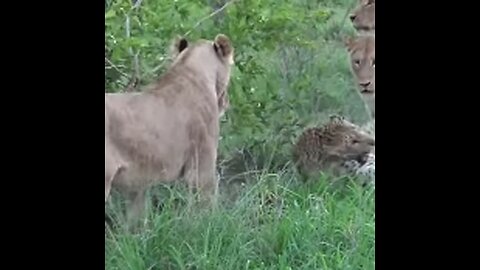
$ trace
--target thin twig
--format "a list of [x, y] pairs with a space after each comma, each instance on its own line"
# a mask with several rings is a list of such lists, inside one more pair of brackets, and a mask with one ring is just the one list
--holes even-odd
[[[138, 77], [139, 75], [139, 65], [138, 56], [139, 52], [134, 53], [133, 48], [130, 46], [128, 49], [129, 54], [131, 55], [133, 59], [133, 63], [132, 63], [134, 71], [134, 76]], [[130, 17], [128, 13], [126, 16], [125, 24], [126, 32], [126, 36], [127, 40], [130, 39], [131, 35], [130, 26]]]
[[216, 15], [223, 10], [228, 6], [231, 4], [232, 4], [238, 0], [233, 0], [231, 1], [230, 1], [225, 4], [220, 8], [213, 12], [207, 16], [203, 18], [194, 25], [193, 28], [188, 31], [184, 34], [185, 38], [187, 36], [202, 23], [206, 20]]
[[129, 75], [120, 70], [117, 66], [106, 57], [105, 56], [105, 61], [113, 68], [122, 75], [128, 77]]
[[[129, 54], [131, 55], [133, 59], [133, 64], [132, 62], [134, 72], [133, 77], [130, 81], [137, 81], [140, 76], [139, 59], [138, 54], [139, 56], [139, 51], [134, 52], [132, 47], [130, 46], [128, 49]], [[125, 20], [126, 36], [127, 39], [130, 39], [131, 35], [130, 16], [131, 12], [139, 8], [142, 2], [142, 0], [137, 0], [125, 16]]]
[[[126, 17], [125, 20], [125, 32], [127, 39], [129, 39], [131, 35], [130, 34], [130, 20], [129, 13], [127, 13], [125, 17]], [[129, 53], [132, 54], [133, 54], [133, 51], [131, 45], [128, 49]]]
[[137, 0], [134, 4], [131, 9], [133, 9], [131, 10], [135, 9], [139, 8], [143, 0]]

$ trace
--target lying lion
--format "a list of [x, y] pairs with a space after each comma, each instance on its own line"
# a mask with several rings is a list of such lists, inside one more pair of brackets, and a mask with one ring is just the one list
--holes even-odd
[[219, 132], [220, 100], [227, 100], [227, 91], [229, 83], [231, 66], [233, 62], [234, 50], [227, 35], [218, 34], [214, 41], [200, 40], [191, 44], [184, 38], [177, 43], [178, 54], [169, 68], [157, 81], [150, 84], [141, 93], [127, 93], [105, 94], [105, 203], [108, 198], [112, 187], [116, 188], [124, 194], [129, 201], [127, 208], [127, 220], [137, 219], [143, 212], [145, 202], [144, 193], [149, 186], [159, 182], [168, 183], [182, 178], [189, 187], [198, 191], [207, 202], [214, 203], [218, 187], [218, 181], [216, 175], [216, 161]]
[[375, 0], [359, 0], [357, 7], [353, 11], [350, 16], [350, 21], [352, 22], [353, 26], [359, 33], [364, 34], [375, 35]]

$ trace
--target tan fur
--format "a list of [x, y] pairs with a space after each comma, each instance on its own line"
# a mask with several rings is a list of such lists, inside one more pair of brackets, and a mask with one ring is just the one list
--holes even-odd
[[223, 92], [218, 98], [218, 103], [219, 115], [221, 118], [228, 109], [230, 105], [230, 104], [227, 92]]
[[139, 93], [105, 94], [105, 201], [107, 201], [111, 187], [117, 188], [132, 201], [127, 209], [127, 217], [131, 220], [139, 217], [144, 207], [144, 192], [149, 186], [159, 182], [169, 183], [183, 178], [190, 187], [199, 191], [210, 202], [214, 202], [218, 187], [218, 181], [216, 177], [216, 161], [219, 130], [219, 97], [227, 96], [227, 92], [233, 55], [233, 48], [228, 38], [221, 34], [216, 37], [215, 41], [201, 40], [182, 48], [165, 74], [157, 81], [152, 83]]
[[345, 43], [349, 54], [350, 62], [350, 66], [361, 95], [363, 99], [367, 104], [373, 117], [375, 117], [375, 37], [362, 35], [357, 37], [350, 37], [346, 38]]
[[[180, 36], [177, 36], [172, 43], [170, 47], [170, 59], [175, 60], [178, 55], [184, 50], [188, 47], [188, 41], [184, 38]], [[218, 98], [219, 116], [222, 117], [230, 105], [227, 93], [223, 92], [218, 94]], [[220, 47], [222, 46], [229, 51], [225, 52], [221, 52], [225, 55], [229, 56], [233, 56], [233, 50], [229, 44], [222, 44], [222, 39], [218, 39], [216, 44]], [[233, 57], [229, 57], [227, 61], [231, 64], [233, 64]]]
[[370, 34], [375, 34], [375, 0], [360, 0], [358, 5], [353, 11], [350, 16], [350, 19], [355, 29], [361, 33]]
[[374, 138], [361, 130], [358, 126], [350, 122], [339, 116], [331, 116], [329, 122], [318, 128], [310, 128], [305, 130], [298, 139], [293, 149], [293, 160], [299, 172], [303, 175], [307, 177], [320, 171], [324, 171], [331, 170], [332, 173], [338, 174], [342, 173], [342, 163], [349, 160], [360, 160], [375, 147], [375, 142]]
[[[183, 50], [185, 50], [188, 46], [188, 41], [184, 38], [180, 36], [176, 36], [173, 40], [170, 46], [168, 56], [168, 61], [171, 61], [173, 63]], [[225, 91], [218, 96], [219, 116], [222, 117], [230, 105], [228, 96]], [[123, 92], [135, 92], [140, 90], [137, 87], [138, 80], [134, 77], [135, 80], [130, 83], [129, 84]], [[232, 57], [227, 60], [233, 65]]]

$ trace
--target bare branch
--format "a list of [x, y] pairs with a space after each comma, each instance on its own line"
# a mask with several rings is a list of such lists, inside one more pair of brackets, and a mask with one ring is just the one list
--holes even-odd
[[105, 56], [105, 61], [114, 69], [122, 75], [126, 77], [129, 77], [129, 75], [120, 70], [117, 66], [106, 57]]
[[203, 18], [193, 26], [193, 28], [188, 31], [183, 35], [186, 36], [187, 36], [202, 23], [206, 20], [216, 15], [227, 7], [231, 4], [232, 4], [238, 0], [233, 0], [231, 1], [230, 1], [225, 4], [220, 8], [213, 12], [207, 16]]
[[137, 87], [139, 80], [137, 77], [133, 76], [132, 75], [129, 82], [123, 91], [124, 92], [134, 92], [138, 90]]
[[134, 72], [134, 78], [135, 76], [138, 80], [140, 78], [140, 74], [139, 59], [138, 54], [139, 56], [139, 51], [137, 51], [137, 54], [136, 52], [133, 58]]
[[[140, 66], [138, 60], [138, 54], [141, 52], [137, 51], [138, 52], [133, 55], [133, 64], [134, 76], [133, 80], [137, 82], [139, 82], [138, 81], [140, 77]], [[144, 0], [134, 0], [134, 4], [130, 10], [131, 11], [139, 8], [143, 1]], [[128, 26], [130, 27], [130, 23]], [[129, 35], [130, 37], [130, 33], [129, 31]], [[133, 50], [131, 53], [133, 54]]]
[[[131, 81], [138, 81], [140, 74], [139, 59], [138, 54], [139, 56], [139, 51], [137, 50], [134, 54], [133, 48], [130, 46], [128, 49], [129, 54], [132, 56], [133, 60], [132, 67], [133, 65], [133, 72], [134, 74], [132, 76]], [[133, 5], [129, 11], [125, 16], [125, 25], [126, 37], [128, 40], [131, 36], [130, 15], [130, 13], [134, 10], [139, 8], [142, 2], [142, 0], [138, 0], [133, 2]]]
[[131, 9], [133, 9], [131, 10], [139, 8], [143, 0], [136, 0], [136, 1], [134, 0], [134, 4]]

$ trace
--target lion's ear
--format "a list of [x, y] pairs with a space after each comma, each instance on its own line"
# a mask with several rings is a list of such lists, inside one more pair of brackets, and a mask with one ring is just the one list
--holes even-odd
[[375, 4], [375, 0], [359, 0], [359, 4], [362, 5], [368, 5]]
[[353, 48], [354, 42], [354, 38], [350, 36], [347, 36], [343, 38], [343, 42], [345, 47], [346, 47], [348, 51], [351, 51]]
[[234, 50], [229, 38], [225, 35], [221, 34], [218, 34], [215, 39], [214, 44], [214, 48], [221, 58], [226, 60], [227, 61], [231, 64], [233, 64], [233, 56]]
[[180, 38], [180, 40], [178, 42], [177, 49], [179, 53], [181, 52], [189, 46], [188, 41], [184, 38]]
[[333, 114], [329, 115], [329, 121], [332, 123], [340, 123], [344, 121], [345, 121], [345, 117], [341, 115], [336, 114]]
[[188, 47], [189, 44], [187, 39], [183, 37], [179, 36], [177, 36], [173, 41], [170, 49], [170, 53], [172, 58], [174, 58]]

